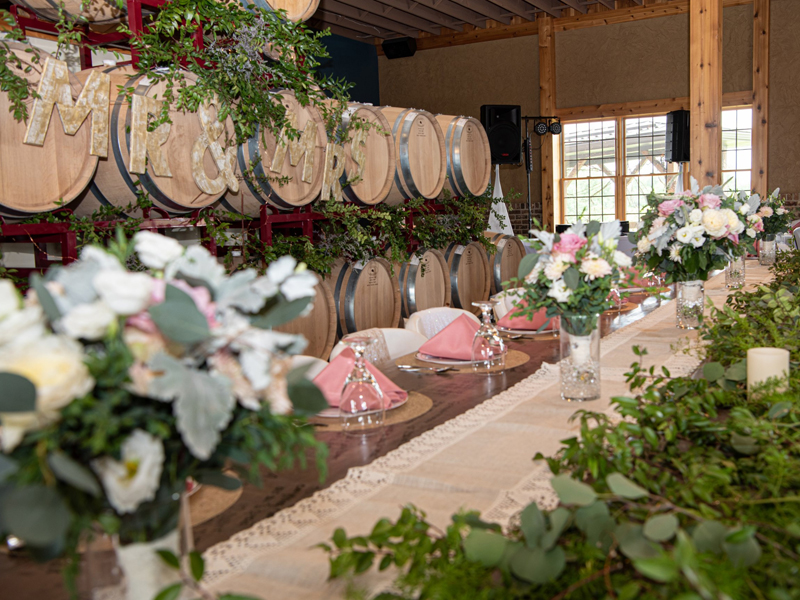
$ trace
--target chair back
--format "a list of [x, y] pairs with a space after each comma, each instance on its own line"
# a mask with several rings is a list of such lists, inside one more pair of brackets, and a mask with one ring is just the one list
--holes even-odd
[[[392, 360], [416, 351], [427, 341], [424, 337], [412, 331], [396, 328], [375, 328], [357, 332], [350, 335], [357, 336], [377, 337], [377, 341], [369, 346], [364, 357], [373, 364], [378, 364]], [[341, 340], [334, 348], [330, 356], [331, 361], [347, 347]]]
[[429, 339], [438, 333], [463, 314], [466, 315], [477, 323], [481, 323], [478, 317], [468, 311], [460, 309], [445, 307], [438, 307], [415, 312], [406, 320], [405, 329], [421, 335]]

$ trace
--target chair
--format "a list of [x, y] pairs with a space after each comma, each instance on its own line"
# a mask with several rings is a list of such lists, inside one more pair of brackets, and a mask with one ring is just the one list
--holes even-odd
[[[365, 354], [365, 358], [371, 362], [378, 363], [388, 360], [392, 360], [416, 351], [427, 341], [425, 337], [413, 331], [397, 328], [374, 328], [357, 332], [350, 335], [357, 336], [379, 337], [379, 341], [372, 344]], [[331, 352], [330, 358], [331, 362], [347, 347], [341, 340]]]
[[290, 371], [307, 365], [311, 365], [304, 375], [304, 378], [308, 380], [313, 380], [328, 364], [325, 360], [312, 356], [302, 355], [291, 356], [290, 363]]
[[796, 248], [800, 249], [800, 228], [798, 228], [794, 230], [793, 234], [795, 245]]
[[631, 242], [628, 237], [628, 234], [622, 234], [619, 240], [617, 249], [621, 252], [632, 258], [636, 250], [636, 245]]
[[466, 315], [477, 323], [480, 323], [480, 319], [470, 312], [465, 310], [446, 307], [438, 307], [415, 312], [406, 320], [405, 329], [422, 335], [427, 339], [429, 339], [438, 333], [461, 315]]
[[496, 300], [499, 301], [495, 304], [494, 309], [495, 316], [498, 321], [504, 317], [507, 313], [515, 308], [514, 304], [517, 303], [523, 292], [523, 288], [512, 288], [499, 293], [491, 297], [492, 300]]

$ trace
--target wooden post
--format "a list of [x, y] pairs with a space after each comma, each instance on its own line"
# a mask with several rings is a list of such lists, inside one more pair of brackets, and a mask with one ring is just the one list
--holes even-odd
[[751, 183], [752, 191], [764, 197], [769, 193], [768, 182], [768, 136], [769, 72], [770, 0], [754, 0], [753, 71], [753, 114], [752, 137], [752, 179]]
[[[552, 17], [539, 18], [539, 32], [538, 36], [539, 50], [540, 115], [547, 116], [555, 116], [556, 107], [555, 68], [555, 37]], [[558, 137], [548, 134], [543, 137], [540, 155], [541, 161], [541, 181], [542, 223], [545, 230], [554, 231], [556, 222], [560, 215], [556, 214], [556, 210], [554, 190], [557, 183], [555, 179], [554, 156], [554, 144], [558, 142]]]
[[721, 121], [722, 99], [722, 0], [690, 0], [690, 92], [691, 114], [691, 174], [698, 182], [701, 188], [707, 185], [716, 185], [721, 183]]

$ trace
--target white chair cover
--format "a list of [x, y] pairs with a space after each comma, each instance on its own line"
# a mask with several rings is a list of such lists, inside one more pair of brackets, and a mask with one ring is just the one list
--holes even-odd
[[303, 366], [311, 364], [311, 366], [308, 371], [304, 374], [304, 378], [308, 380], [313, 380], [328, 364], [325, 360], [312, 356], [302, 355], [291, 356], [290, 363], [290, 371]]
[[481, 321], [471, 312], [460, 309], [445, 307], [438, 307], [415, 312], [406, 322], [405, 329], [415, 332], [429, 339], [438, 333], [462, 314], [466, 315], [477, 323]]
[[[378, 339], [366, 349], [365, 357], [370, 363], [377, 364], [387, 362], [416, 351], [428, 340], [415, 332], [397, 328], [374, 328], [361, 331], [351, 335], [372, 337]], [[331, 352], [330, 359], [331, 361], [347, 347], [340, 341]]]
[[494, 307], [495, 318], [500, 321], [508, 312], [515, 308], [515, 305], [521, 297], [523, 292], [523, 288], [512, 288], [494, 295], [490, 298], [493, 300], [498, 300]]
[[795, 242], [795, 247], [799, 249], [800, 249], [800, 228], [794, 230], [793, 234]]

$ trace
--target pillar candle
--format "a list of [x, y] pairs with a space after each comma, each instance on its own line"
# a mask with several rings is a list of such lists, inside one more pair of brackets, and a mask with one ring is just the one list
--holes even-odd
[[[752, 348], [747, 351], [747, 387], [748, 393], [756, 386], [765, 382], [770, 378], [778, 377], [784, 380], [788, 380], [789, 372], [790, 354], [788, 350], [777, 348]], [[778, 388], [781, 391], [786, 389], [785, 385]]]

